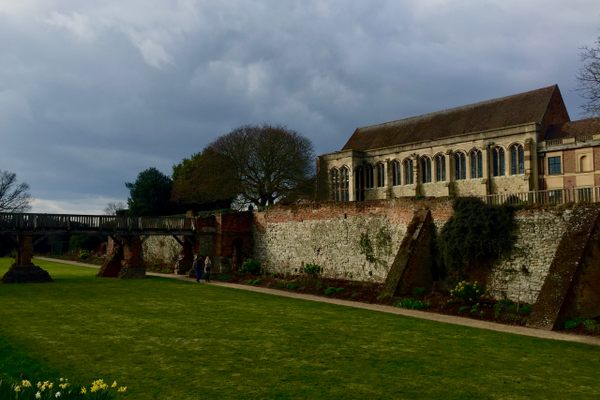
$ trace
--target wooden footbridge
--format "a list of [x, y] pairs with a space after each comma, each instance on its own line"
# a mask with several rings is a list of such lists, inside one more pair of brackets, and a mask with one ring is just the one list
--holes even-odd
[[114, 250], [100, 271], [98, 276], [128, 278], [146, 276], [142, 252], [142, 238], [151, 235], [173, 236], [183, 247], [180, 262], [187, 267], [191, 267], [196, 229], [196, 219], [187, 217], [140, 217], [85, 215], [17, 213], [0, 213], [0, 235], [15, 237], [18, 245], [15, 264], [1, 280], [5, 282], [31, 282], [52, 280], [47, 272], [32, 264], [33, 248], [33, 238], [62, 233], [101, 235], [109, 236], [115, 244]]
[[46, 214], [18, 213], [0, 213], [0, 234], [25, 235], [33, 235], [63, 233], [97, 234], [108, 235], [193, 235], [195, 230], [194, 218], [185, 217], [137, 217], [94, 215]]

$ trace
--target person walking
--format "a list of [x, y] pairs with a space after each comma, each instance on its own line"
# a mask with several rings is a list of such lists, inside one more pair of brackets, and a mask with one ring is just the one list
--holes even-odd
[[210, 275], [212, 267], [212, 263], [210, 257], [208, 256], [206, 256], [204, 263], [205, 282], [210, 282]]
[[203, 267], [201, 262], [199, 259], [198, 254], [194, 255], [193, 265], [192, 265], [194, 269], [196, 278], [196, 282], [199, 283], [200, 279], [202, 278], [203, 272]]

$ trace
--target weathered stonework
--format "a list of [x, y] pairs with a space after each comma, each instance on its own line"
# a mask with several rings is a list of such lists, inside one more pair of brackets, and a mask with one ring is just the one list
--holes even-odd
[[536, 302], [540, 290], [543, 284], [555, 254], [558, 245], [565, 231], [571, 215], [571, 210], [532, 210], [518, 212], [515, 216], [517, 227], [517, 239], [512, 254], [494, 266], [488, 280], [488, 290], [491, 295], [498, 299], [506, 298], [516, 302], [532, 304]]
[[149, 236], [143, 243], [143, 248], [144, 258], [147, 264], [159, 263], [167, 263], [171, 265], [175, 265], [179, 259], [182, 247], [172, 236]]

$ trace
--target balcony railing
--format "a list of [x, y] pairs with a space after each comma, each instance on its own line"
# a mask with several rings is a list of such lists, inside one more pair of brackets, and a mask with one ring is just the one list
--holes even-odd
[[555, 205], [571, 203], [591, 203], [600, 202], [600, 187], [577, 187], [579, 188], [556, 189], [533, 191], [517, 193], [497, 194], [478, 197], [488, 204], [498, 205], [502, 204], [521, 205], [527, 204], [528, 205], [538, 204], [547, 205]]

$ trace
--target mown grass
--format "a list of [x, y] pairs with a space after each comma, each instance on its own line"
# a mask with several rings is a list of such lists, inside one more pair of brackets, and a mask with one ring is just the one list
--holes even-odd
[[[22, 372], [32, 379], [63, 376], [83, 383], [99, 377], [128, 386], [128, 399], [267, 398], [393, 398], [462, 399], [599, 398], [600, 392], [597, 369], [600, 364], [600, 349], [591, 346], [545, 340], [455, 326], [350, 308], [271, 296], [207, 285], [153, 278], [138, 280], [99, 279], [94, 277], [95, 270], [38, 261], [56, 280], [48, 284], [0, 285], [0, 373], [18, 377]], [[0, 275], [8, 268], [8, 259], [0, 260]]]

